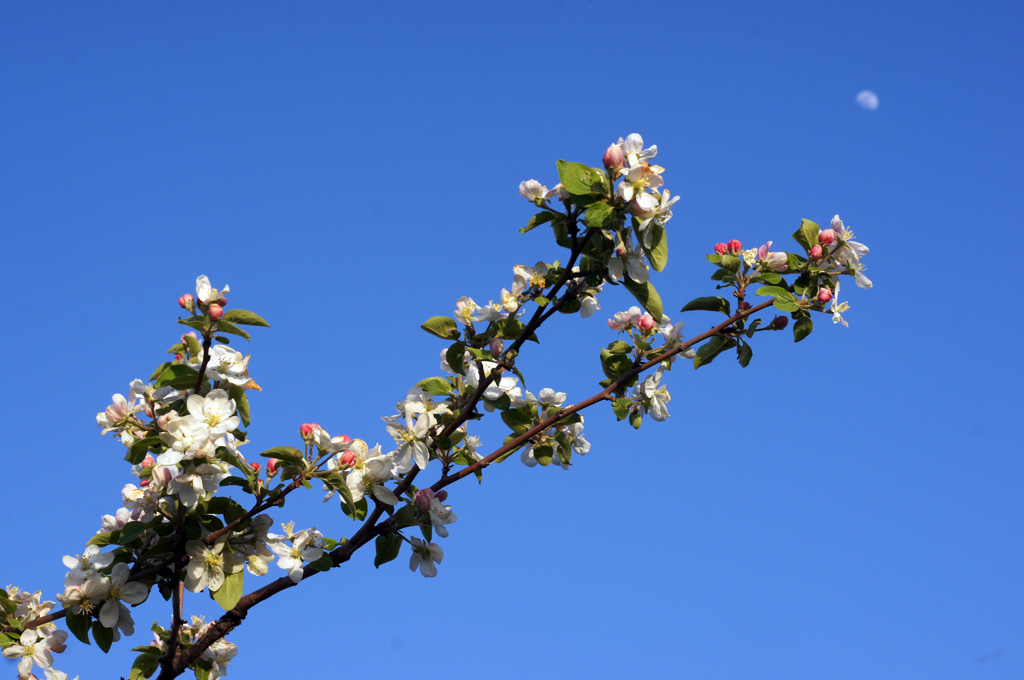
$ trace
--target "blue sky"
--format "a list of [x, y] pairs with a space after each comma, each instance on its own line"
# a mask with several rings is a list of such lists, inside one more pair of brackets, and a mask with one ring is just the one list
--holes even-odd
[[[894, 3], [521, 3], [514, 6], [432, 3], [8, 3], [0, 7], [0, 213], [5, 243], [0, 262], [9, 304], [0, 344], [7, 386], [0, 407], [10, 469], [0, 501], [9, 528], [0, 581], [52, 594], [62, 587], [61, 555], [78, 553], [131, 479], [117, 442], [100, 438], [93, 416], [135, 377], [147, 377], [179, 334], [177, 300], [201, 273], [232, 288], [231, 305], [258, 311], [274, 325], [253, 335], [251, 373], [265, 390], [253, 398], [250, 454], [295, 441], [300, 422], [388, 444], [382, 421], [416, 380], [435, 374], [442, 342], [417, 329], [424, 318], [451, 313], [460, 295], [489, 300], [511, 284], [511, 267], [559, 257], [546, 229], [517, 233], [533, 212], [516, 190], [524, 178], [554, 185], [559, 158], [598, 165], [606, 145], [634, 131], [658, 146], [667, 188], [680, 197], [669, 225], [670, 265], [656, 280], [671, 316], [689, 299], [714, 292], [703, 256], [720, 240], [785, 243], [803, 217], [825, 223], [837, 212], [873, 250], [866, 260], [875, 288], [848, 291], [850, 329], [823, 323], [799, 346], [786, 333], [760, 338], [746, 370], [724, 357], [697, 373], [681, 364], [669, 376], [671, 419], [634, 431], [603, 410], [586, 415], [592, 452], [566, 472], [507, 463], [449, 490], [457, 514], [438, 579], [410, 574], [406, 555], [376, 571], [369, 553], [258, 608], [232, 638], [240, 647], [231, 677], [399, 672], [431, 677], [1018, 678], [1024, 674], [1020, 329], [1011, 254], [1024, 177], [1018, 35], [1024, 11], [1010, 3]], [[520, 360], [530, 388], [554, 387], [578, 402], [599, 390], [598, 349], [614, 339], [603, 319], [632, 302], [616, 290], [602, 297], [605, 315], [563, 318]], [[128, 672], [133, 655], [123, 643], [106, 656], [76, 643], [56, 666], [88, 678]], [[338, 538], [356, 527], [315, 492], [278, 514]], [[135, 611], [138, 645], [168, 612], [156, 596]], [[869, 112], [854, 101], [864, 88], [877, 92], [881, 106]], [[213, 616], [218, 607], [197, 595], [187, 605]], [[500, 443], [501, 427], [482, 427], [485, 444]], [[711, 321], [693, 312], [687, 328], [699, 333]]]

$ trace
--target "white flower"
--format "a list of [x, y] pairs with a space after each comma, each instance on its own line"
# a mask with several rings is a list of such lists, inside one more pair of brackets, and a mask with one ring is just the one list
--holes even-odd
[[646, 163], [657, 156], [657, 146], [653, 145], [644, 151], [643, 146], [643, 139], [641, 135], [637, 133], [632, 133], [624, 139], [620, 138], [618, 144], [622, 149], [625, 158], [629, 166], [633, 166]]
[[113, 568], [109, 579], [104, 579], [109, 589], [105, 597], [105, 601], [99, 612], [99, 622], [105, 627], [111, 629], [118, 629], [126, 635], [132, 635], [134, 631], [134, 623], [128, 609], [121, 601], [127, 602], [134, 605], [142, 602], [148, 597], [148, 590], [141, 582], [127, 582], [130, 569], [126, 563], [117, 563]]
[[230, 291], [229, 285], [225, 285], [223, 289], [219, 291], [211, 286], [208, 276], [202, 275], [196, 279], [196, 291], [198, 299], [205, 304], [218, 300]]
[[17, 667], [18, 677], [24, 679], [29, 678], [34, 664], [46, 669], [50, 667], [53, 661], [52, 652], [62, 652], [66, 647], [64, 643], [68, 634], [64, 631], [57, 631], [51, 635], [45, 637], [38, 629], [30, 629], [22, 632], [18, 642], [3, 649], [2, 653], [5, 657], [13, 659], [20, 659]]
[[525, 198], [533, 202], [543, 201], [548, 190], [535, 179], [531, 179], [526, 181], [521, 182], [519, 188], [519, 193]]
[[323, 555], [323, 549], [314, 544], [321, 534], [312, 528], [287, 537], [291, 540], [292, 545], [286, 545], [281, 541], [271, 544], [271, 548], [278, 557], [277, 564], [280, 568], [285, 569], [293, 583], [298, 583], [303, 577], [303, 564], [317, 560]]
[[216, 492], [219, 488], [219, 482], [228, 476], [227, 466], [219, 462], [215, 464], [206, 463], [196, 466], [192, 472], [178, 475], [168, 485], [169, 490], [177, 495], [186, 506], [190, 508], [194, 507], [200, 498], [207, 494]]
[[641, 410], [650, 414], [655, 421], [665, 421], [669, 416], [667, 405], [671, 397], [666, 387], [659, 385], [664, 371], [664, 367], [659, 367], [655, 374], [646, 378], [643, 382], [634, 389], [633, 397], [640, 400]]
[[398, 500], [393, 491], [383, 484], [391, 479], [394, 462], [391, 457], [380, 455], [380, 449], [379, 445], [372, 450], [378, 455], [365, 457], [359, 456], [346, 477], [346, 483], [352, 494], [354, 503], [360, 501], [365, 495], [370, 494], [378, 500], [392, 506], [397, 504]]
[[609, 276], [614, 280], [622, 280], [624, 273], [632, 280], [638, 283], [646, 283], [649, 279], [649, 268], [644, 259], [644, 252], [639, 244], [632, 250], [623, 248], [621, 252], [614, 250], [608, 261]]
[[861, 243], [851, 240], [855, 237], [852, 231], [846, 228], [839, 216], [835, 215], [830, 226], [840, 238], [841, 245], [829, 256], [841, 269], [841, 273], [852, 274], [858, 286], [868, 290], [874, 285], [863, 273], [864, 267], [860, 259], [870, 251], [868, 247]]
[[830, 310], [832, 314], [832, 320], [834, 324], [840, 323], [846, 327], [849, 326], [848, 322], [842, 317], [842, 313], [845, 313], [849, 308], [849, 304], [845, 302], [839, 303], [838, 298], [839, 296], [840, 284], [837, 279], [834, 293], [831, 302], [831, 306]]
[[222, 389], [216, 389], [208, 393], [205, 397], [193, 394], [187, 399], [187, 407], [190, 415], [195, 416], [209, 428], [210, 436], [216, 438], [239, 427], [241, 419], [235, 415], [236, 407], [234, 400], [229, 398], [228, 393]]
[[550, 388], [544, 388], [540, 391], [539, 396], [535, 396], [527, 390], [526, 398], [529, 403], [538, 405], [543, 409], [549, 407], [556, 407], [561, 405], [566, 399], [566, 393], [562, 392], [556, 392]]
[[526, 291], [534, 287], [542, 289], [546, 286], [545, 277], [548, 267], [542, 262], [538, 262], [533, 268], [522, 265], [517, 265], [513, 266], [514, 276], [511, 292], [512, 296], [520, 296]]
[[226, 574], [234, 574], [242, 568], [242, 560], [239, 556], [229, 552], [225, 554], [226, 536], [215, 542], [213, 546], [208, 546], [201, 540], [188, 541], [186, 545], [186, 551], [192, 558], [188, 564], [185, 581], [185, 587], [193, 592], [199, 592], [206, 588], [215, 591], [222, 587]]
[[98, 413], [96, 417], [97, 425], [104, 428], [101, 433], [102, 435], [122, 427], [131, 415], [144, 409], [142, 404], [137, 404], [134, 397], [130, 403], [120, 394], [114, 394], [112, 397], [112, 404], [106, 408], [104, 412]]
[[236, 386], [244, 386], [249, 384], [250, 380], [247, 367], [250, 357], [245, 356], [225, 345], [217, 345], [210, 350], [210, 359], [207, 369], [207, 375], [214, 380], [224, 380]]
[[113, 553], [101, 554], [101, 548], [95, 545], [86, 546], [85, 553], [75, 556], [65, 555], [62, 560], [64, 565], [70, 569], [79, 571], [98, 570], [104, 569], [110, 565], [115, 557]]
[[[509, 397], [512, 407], [522, 406], [526, 403], [522, 397], [522, 390], [518, 385], [516, 376], [503, 375], [488, 385], [483, 394], [485, 400], [484, 405], [488, 411], [493, 411], [494, 407], [490, 402], [500, 399], [503, 394]], [[467, 365], [466, 376], [466, 385], [475, 389], [478, 385], [481, 378], [480, 372], [475, 361]], [[481, 361], [484, 376], [489, 376], [498, 366], [496, 362], [488, 361]]]
[[445, 525], [456, 522], [457, 518], [450, 505], [444, 505], [436, 497], [432, 497], [430, 503], [429, 511], [431, 523], [438, 535], [442, 537], [448, 537], [449, 533]]
[[432, 418], [425, 414], [419, 417], [411, 428], [405, 426], [396, 422], [389, 423], [386, 427], [388, 432], [395, 440], [398, 445], [395, 455], [395, 466], [401, 469], [411, 469], [413, 461], [419, 469], [426, 469], [430, 453], [427, 443], [429, 430], [434, 423]]
[[415, 572], [418, 567], [424, 577], [433, 577], [437, 575], [437, 571], [436, 564], [442, 562], [444, 555], [443, 550], [436, 543], [425, 544], [425, 542], [417, 538], [410, 538], [413, 545], [413, 553], [410, 559], [410, 570]]
[[667, 189], [660, 197], [656, 194], [644, 193], [637, 196], [631, 205], [632, 213], [642, 220], [638, 226], [638, 231], [641, 235], [645, 247], [650, 248], [652, 244], [652, 237], [653, 231], [648, 228], [651, 223], [663, 226], [672, 218], [671, 207], [680, 197], [670, 198], [670, 193]]
[[[211, 431], [202, 418], [195, 414], [175, 419], [168, 424], [165, 432], [159, 434], [160, 438], [169, 448], [157, 457], [157, 463], [162, 466], [169, 466], [176, 465], [183, 460], [209, 456], [214, 451], [214, 444]], [[197, 400], [203, 398], [194, 396]]]

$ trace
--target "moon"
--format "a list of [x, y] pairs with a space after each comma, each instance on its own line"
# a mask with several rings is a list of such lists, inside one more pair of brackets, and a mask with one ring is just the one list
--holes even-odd
[[867, 110], [873, 111], [877, 109], [879, 105], [879, 98], [873, 91], [867, 90], [863, 90], [856, 95], [856, 102], [863, 108]]

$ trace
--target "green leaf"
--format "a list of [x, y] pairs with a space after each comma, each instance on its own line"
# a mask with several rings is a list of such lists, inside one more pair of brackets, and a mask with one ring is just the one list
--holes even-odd
[[146, 455], [151, 449], [161, 445], [163, 441], [158, 437], [146, 437], [133, 443], [129, 451], [127, 458], [128, 462], [133, 465], [140, 464], [145, 459]]
[[622, 340], [618, 340], [609, 344], [607, 348], [609, 354], [628, 354], [632, 348], [628, 343]]
[[460, 341], [453, 344], [447, 351], [445, 356], [446, 360], [453, 372], [461, 375], [465, 375], [465, 358], [466, 344]]
[[251, 336], [248, 333], [229, 321], [227, 321], [223, 318], [217, 322], [216, 330], [219, 332], [226, 333], [240, 336], [247, 340], [251, 340]]
[[247, 396], [246, 391], [239, 386], [231, 384], [229, 388], [229, 397], [235, 401], [237, 412], [244, 427], [248, 427], [251, 421], [249, 402]]
[[634, 429], [638, 429], [642, 426], [643, 415], [638, 411], [633, 411], [629, 418], [629, 423]]
[[532, 450], [535, 459], [541, 466], [548, 466], [552, 462], [554, 455], [554, 451], [551, 445], [546, 443], [534, 446]]
[[431, 377], [419, 381], [416, 386], [429, 393], [436, 396], [442, 396], [451, 394], [455, 391], [452, 385], [447, 379], [440, 377]]
[[403, 540], [399, 534], [380, 534], [375, 540], [376, 555], [374, 559], [374, 566], [377, 568], [382, 565], [393, 560], [398, 557]]
[[752, 338], [755, 332], [762, 322], [762, 319], [758, 318], [751, 323], [749, 327], [746, 331], [746, 335], [748, 338]]
[[321, 556], [321, 557], [314, 561], [310, 562], [309, 566], [322, 572], [331, 570], [335, 566], [332, 557], [326, 549]]
[[746, 342], [740, 344], [738, 351], [738, 362], [743, 367], [747, 367], [752, 357], [752, 347]]
[[795, 342], [799, 342], [809, 335], [813, 329], [813, 321], [809, 314], [799, 316], [794, 325], [793, 328]]
[[663, 271], [667, 263], [668, 254], [667, 243], [667, 236], [663, 226], [652, 221], [648, 226], [646, 231], [651, 235], [651, 247], [649, 248], [644, 245], [642, 236], [638, 233], [637, 237], [643, 248], [653, 269], [659, 272]]
[[395, 527], [399, 529], [404, 528], [418, 524], [416, 517], [416, 510], [414, 506], [407, 504], [397, 511], [392, 517], [392, 521]]
[[86, 644], [91, 644], [89, 636], [89, 631], [91, 623], [90, 617], [82, 614], [74, 614], [69, 610], [65, 618], [65, 622], [68, 628], [75, 637]]
[[120, 535], [120, 530], [115, 530], [115, 531], [99, 533], [93, 536], [87, 541], [87, 545], [95, 545], [99, 547], [104, 547], [113, 543], [117, 543]]
[[693, 361], [695, 369], [708, 364], [723, 351], [735, 343], [728, 338], [721, 336], [714, 336], [699, 348]]
[[616, 221], [616, 214], [613, 206], [604, 202], [597, 202], [592, 204], [588, 207], [584, 217], [584, 222], [588, 227], [597, 228], [604, 228], [614, 225]]
[[721, 267], [731, 272], [738, 272], [740, 268], [741, 259], [734, 255], [727, 254], [721, 256]]
[[633, 362], [631, 357], [626, 354], [615, 353], [608, 349], [602, 349], [600, 352], [600, 359], [603, 371], [606, 376], [613, 381], [619, 378], [630, 371], [633, 367]]
[[520, 435], [530, 429], [534, 424], [535, 420], [532, 407], [523, 407], [521, 408], [509, 409], [502, 412], [500, 417], [503, 421], [516, 435]]
[[525, 233], [539, 226], [552, 220], [554, 213], [547, 211], [542, 211], [531, 217], [526, 226], [520, 229], [520, 233]]
[[285, 461], [292, 462], [301, 462], [303, 459], [303, 454], [296, 448], [288, 446], [277, 446], [258, 454], [262, 457], [269, 458], [274, 458]]
[[113, 630], [105, 627], [97, 620], [93, 622], [91, 629], [93, 638], [96, 642], [98, 647], [105, 653], [109, 652], [111, 646], [113, 641]]
[[366, 518], [368, 505], [365, 495], [363, 498], [347, 507], [343, 503], [342, 508], [346, 515], [356, 521], [361, 521]]
[[782, 298], [775, 298], [773, 304], [774, 307], [779, 310], [785, 312], [796, 312], [800, 310], [799, 304], [795, 300], [786, 300]]
[[124, 525], [119, 536], [118, 543], [122, 545], [127, 545], [140, 537], [147, 529], [147, 524], [142, 522], [130, 521]]
[[220, 323], [225, 321], [234, 324], [268, 327], [271, 325], [257, 314], [248, 310], [236, 309], [230, 309], [225, 312], [220, 321]]
[[649, 281], [642, 284], [634, 282], [626, 276], [623, 280], [623, 284], [637, 300], [651, 315], [654, 319], [656, 324], [660, 324], [663, 314], [663, 308], [661, 299], [653, 285]]
[[196, 677], [196, 680], [209, 680], [211, 669], [208, 667], [206, 662], [198, 662], [191, 667]]
[[612, 401], [612, 405], [613, 411], [618, 421], [625, 419], [629, 414], [632, 403], [631, 399], [619, 398]]
[[181, 364], [173, 364], [168, 366], [160, 375], [155, 384], [157, 388], [166, 386], [170, 386], [176, 389], [190, 389], [195, 387], [199, 374], [196, 370], [188, 366]]
[[819, 225], [810, 220], [802, 219], [801, 225], [793, 235], [793, 238], [804, 247], [807, 252], [813, 247], [812, 246], [818, 243], [818, 237], [820, 230]]
[[457, 322], [449, 317], [443, 316], [436, 316], [429, 319], [421, 325], [421, 328], [431, 334], [443, 339], [452, 340], [457, 339], [460, 335]]
[[157, 380], [167, 367], [172, 365], [171, 362], [164, 362], [158, 366], [149, 378], [149, 381], [153, 381]]
[[781, 311], [792, 312], [799, 310], [799, 305], [795, 296], [784, 288], [777, 286], [761, 286], [755, 293], [759, 296], [772, 296], [774, 299], [773, 306]]
[[[495, 332], [495, 337], [514, 340], [518, 338], [525, 330], [526, 326], [523, 322], [511, 317], [506, 317], [493, 322], [493, 329]], [[532, 333], [527, 339], [539, 343], [536, 334]]]
[[557, 165], [560, 182], [569, 194], [584, 196], [604, 193], [604, 187], [601, 181], [601, 173], [583, 164], [558, 160]]
[[159, 666], [159, 650], [153, 647], [148, 647], [153, 652], [144, 652], [138, 656], [133, 664], [128, 680], [144, 680], [149, 677], [156, 671]]
[[731, 306], [728, 300], [717, 296], [708, 296], [706, 297], [700, 297], [693, 300], [688, 303], [680, 310], [681, 312], [701, 310], [702, 311], [713, 311], [720, 312], [728, 316], [731, 316]]
[[196, 357], [201, 357], [202, 353], [202, 346], [198, 339], [190, 335], [184, 335], [188, 350], [191, 356]]
[[763, 271], [751, 281], [753, 282], [762, 283], [773, 285], [776, 285], [782, 282], [783, 278], [780, 274], [773, 271]]
[[201, 318], [191, 317], [187, 319], [178, 319], [178, 323], [186, 326], [195, 330], [204, 331], [204, 322]]
[[229, 610], [236, 606], [242, 595], [244, 590], [244, 577], [245, 569], [239, 569], [237, 572], [226, 575], [223, 584], [218, 590], [211, 593], [214, 600], [225, 610]]
[[230, 497], [222, 496], [215, 496], [208, 501], [206, 512], [223, 516], [226, 522], [231, 522], [245, 515], [246, 511], [239, 503]]

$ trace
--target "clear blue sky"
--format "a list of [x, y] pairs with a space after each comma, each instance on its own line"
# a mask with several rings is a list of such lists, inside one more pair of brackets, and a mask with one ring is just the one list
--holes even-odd
[[[786, 333], [762, 339], [747, 370], [724, 358], [696, 373], [682, 364], [669, 375], [672, 418], [634, 432], [604, 410], [586, 416], [592, 451], [569, 472], [507, 463], [450, 490], [457, 516], [437, 579], [410, 574], [406, 555], [376, 571], [369, 553], [258, 608], [232, 638], [241, 648], [230, 677], [396, 674], [449, 678], [1024, 678], [1024, 476], [1015, 244], [1024, 178], [1019, 34], [1024, 12], [1015, 3], [567, 3], [5, 3], [0, 9], [0, 273], [8, 299], [0, 351], [5, 360], [0, 415], [9, 465], [0, 505], [8, 524], [0, 581], [52, 594], [62, 587], [62, 555], [79, 553], [130, 478], [118, 443], [100, 436], [93, 417], [135, 377], [146, 378], [179, 334], [177, 300], [201, 273], [231, 288], [230, 304], [259, 312], [273, 324], [245, 348], [263, 392], [253, 397], [250, 454], [291, 443], [302, 421], [388, 445], [382, 421], [413, 382], [436, 373], [441, 342], [417, 329], [425, 317], [451, 313], [459, 295], [490, 300], [511, 283], [511, 265], [559, 257], [546, 229], [517, 234], [532, 212], [516, 189], [528, 177], [553, 186], [557, 158], [598, 164], [607, 144], [633, 131], [659, 146], [667, 187], [681, 197], [669, 226], [671, 261], [657, 281], [669, 314], [712, 289], [703, 255], [719, 240], [786, 242], [803, 216], [825, 223], [837, 212], [873, 250], [866, 260], [874, 290], [850, 289], [849, 329], [825, 323], [799, 346]], [[568, 318], [520, 360], [531, 389], [554, 387], [578, 402], [598, 390], [598, 349], [614, 339], [603, 319], [632, 302], [609, 293], [600, 317]], [[141, 633], [106, 656], [75, 643], [56, 665], [86, 679], [125, 674], [153, 619], [167, 623], [167, 609], [156, 595], [133, 613]], [[338, 538], [355, 527], [316, 492], [278, 514]], [[864, 88], [879, 94], [878, 110], [864, 110], [854, 98]], [[216, 604], [192, 596], [189, 607], [215, 616]], [[503, 435], [495, 428], [481, 432], [493, 448]], [[696, 312], [689, 329], [711, 325]]]

